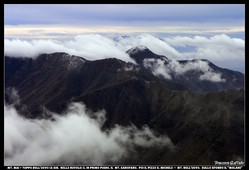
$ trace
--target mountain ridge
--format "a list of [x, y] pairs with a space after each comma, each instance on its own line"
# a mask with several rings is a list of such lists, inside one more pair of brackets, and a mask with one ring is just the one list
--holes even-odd
[[156, 76], [160, 77], [165, 80], [169, 80], [184, 84], [190, 91], [198, 91], [202, 92], [209, 91], [218, 91], [226, 89], [239, 88], [244, 88], [244, 75], [240, 72], [218, 67], [210, 61], [206, 59], [181, 60], [173, 60], [169, 59], [165, 56], [157, 55], [152, 52], [147, 48], [141, 51], [141, 48], [138, 47], [127, 51], [131, 58], [133, 58], [141, 67], [146, 69]]
[[[17, 109], [25, 116], [32, 119], [43, 118], [48, 118], [43, 113], [44, 107], [49, 110], [58, 114], [63, 114], [68, 105], [73, 102], [80, 102], [85, 103], [88, 108], [95, 112], [104, 109], [106, 113], [107, 120], [102, 128], [109, 129], [116, 125], [126, 126], [132, 124], [140, 128], [146, 125], [158, 133], [163, 134], [167, 134], [178, 149], [174, 152], [170, 152], [165, 148], [160, 148], [154, 147], [143, 149], [138, 157], [130, 160], [122, 160], [128, 164], [166, 164], [212, 164], [216, 160], [230, 161], [237, 157], [244, 158], [243, 152], [244, 146], [244, 92], [243, 88], [225, 89], [221, 91], [203, 91], [188, 90], [182, 82], [178, 83], [174, 80], [168, 80], [155, 76], [151, 71], [140, 66], [124, 62], [115, 58], [92, 61], [85, 60], [75, 56], [68, 55], [65, 53], [53, 53], [51, 54], [43, 54], [35, 59], [20, 59], [5, 57], [5, 72], [8, 73], [5, 79], [5, 88], [15, 88], [19, 93], [21, 105], [27, 107], [23, 110], [17, 107]], [[5, 93], [6, 102], [8, 103], [9, 94]]]

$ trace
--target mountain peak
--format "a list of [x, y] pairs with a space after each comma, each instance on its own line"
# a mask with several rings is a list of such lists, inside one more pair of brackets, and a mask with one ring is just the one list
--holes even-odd
[[139, 45], [139, 46], [134, 47], [128, 50], [127, 53], [130, 54], [135, 54], [139, 52], [144, 52], [145, 51], [153, 53], [147, 48], [147, 47], [143, 45]]
[[145, 46], [141, 45], [139, 46], [137, 46], [130, 49], [125, 53], [127, 53], [131, 56], [130, 57], [134, 59], [138, 64], [142, 64], [144, 59], [164, 59], [168, 60], [168, 58], [162, 55], [158, 55], [154, 53], [149, 49]]

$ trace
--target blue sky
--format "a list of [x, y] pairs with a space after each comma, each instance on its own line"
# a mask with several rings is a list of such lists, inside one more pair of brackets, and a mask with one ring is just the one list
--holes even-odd
[[46, 27], [85, 27], [91, 32], [98, 32], [98, 27], [107, 32], [121, 32], [125, 30], [132, 32], [154, 32], [191, 33], [202, 32], [209, 33], [212, 31], [216, 33], [239, 33], [244, 32], [245, 8], [244, 4], [229, 4], [225, 5], [219, 4], [212, 5], [202, 4], [186, 4], [182, 5], [178, 4], [121, 4], [105, 4], [101, 5], [95, 4], [76, 4], [72, 5], [68, 4], [61, 5], [57, 4], [53, 5], [49, 4], [49, 5], [42, 4], [38, 5], [26, 4], [6, 4], [4, 10], [4, 20], [5, 26], [15, 26], [21, 28], [25, 27], [40, 28], [39, 32]]
[[[240, 56], [239, 61], [236, 57], [225, 58], [226, 51], [233, 48], [231, 56], [235, 55], [237, 51], [242, 55], [244, 48], [243, 44], [245, 37], [245, 4], [142, 4], [77, 4], [4, 4], [4, 19], [5, 39], [10, 39], [31, 40], [38, 39], [73, 40], [78, 35], [97, 33], [98, 34], [113, 37], [122, 34], [129, 34], [148, 33], [163, 40], [170, 40], [172, 46], [180, 52], [189, 52], [196, 50], [194, 54], [196, 55], [208, 50], [198, 44], [197, 41], [208, 45], [213, 44], [212, 48], [221, 43], [227, 44], [227, 46], [223, 46], [221, 50], [214, 53], [217, 57], [211, 61], [218, 63], [222, 66], [227, 67], [229, 66], [234, 69], [239, 71], [244, 72], [244, 55]], [[190, 45], [181, 46], [182, 41], [188, 41], [194, 45], [194, 47]], [[219, 58], [218, 53], [225, 54]], [[224, 57], [224, 63], [219, 59]], [[201, 38], [195, 38], [195, 36], [201, 36]], [[178, 36], [182, 38], [173, 39]]]
[[234, 22], [238, 21], [243, 23], [245, 12], [244, 5], [239, 4], [237, 5], [232, 4], [224, 5], [219, 5], [217, 4], [213, 5], [195, 4], [197, 5], [189, 4], [182, 5], [176, 4], [142, 4], [144, 5], [136, 4], [127, 4], [120, 5], [118, 4], [114, 5], [108, 4], [100, 5], [94, 4], [68, 5], [47, 5], [39, 4], [41, 5], [23, 4], [7, 4], [5, 7], [5, 24], [13, 25], [32, 24], [83, 24], [98, 25], [99, 23], [104, 24], [113, 24], [130, 25], [130, 22], [156, 23], [158, 22], [161, 24], [169, 22], [182, 22], [205, 23], [209, 22], [218, 23], [222, 22], [227, 25], [228, 21]]

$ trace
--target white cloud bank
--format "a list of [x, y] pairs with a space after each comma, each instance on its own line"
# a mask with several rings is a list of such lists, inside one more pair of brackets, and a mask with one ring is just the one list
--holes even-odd
[[[74, 103], [69, 106], [66, 116], [53, 116], [54, 120], [36, 119], [31, 120], [20, 116], [12, 106], [8, 105], [4, 105], [4, 149], [5, 153], [4, 162], [4, 166], [21, 165], [38, 165], [65, 164], [69, 165], [80, 164], [88, 164], [99, 165], [109, 163], [115, 163], [131, 154], [136, 154], [134, 147], [137, 146], [148, 147], [156, 145], [170, 149], [174, 147], [170, 139], [166, 136], [157, 136], [147, 127], [140, 129], [136, 128], [135, 126], [123, 127], [116, 125], [113, 129], [102, 131], [101, 128], [105, 120], [105, 112], [101, 111], [94, 113], [89, 113], [83, 104], [79, 103]], [[95, 119], [89, 117], [90, 114], [95, 115]]]
[[[184, 59], [207, 59], [221, 67], [239, 70], [240, 71], [244, 69], [245, 57], [245, 41], [238, 38], [232, 38], [224, 34], [221, 34], [209, 37], [201, 36], [196, 36], [192, 37], [188, 36], [177, 36], [170, 38], [166, 38], [163, 40], [148, 34], [142, 33], [144, 34], [131, 34], [128, 36], [119, 36], [114, 38], [114, 41], [112, 38], [97, 34], [87, 34], [75, 36], [73, 39], [65, 40], [39, 40], [35, 39], [30, 41], [15, 39], [11, 40], [7, 39], [4, 40], [4, 54], [15, 57], [36, 57], [41, 53], [64, 52], [68, 53], [71, 55], [77, 55], [89, 60], [94, 60], [114, 57], [127, 62], [131, 62], [136, 63], [125, 52], [133, 47], [140, 46], [145, 46], [156, 54], [165, 56], [171, 59], [183, 60]], [[176, 49], [179, 47], [189, 47], [193, 50], [181, 51], [181, 52]]]
[[222, 78], [221, 77], [221, 73], [214, 72], [214, 70], [209, 66], [208, 62], [200, 60], [197, 60], [189, 62], [182, 64], [175, 60], [167, 60], [168, 63], [164, 63], [166, 62], [166, 60], [160, 59], [154, 59], [150, 58], [152, 59], [144, 59], [143, 63], [145, 68], [150, 68], [155, 76], [160, 76], [160, 75], [167, 79], [172, 79], [171, 74], [178, 75], [183, 75], [189, 71], [193, 70], [202, 72], [202, 73], [199, 78], [199, 80], [205, 80], [215, 82], [225, 82], [226, 80]]
[[232, 69], [235, 68], [237, 69], [240, 68], [240, 70], [244, 70], [245, 60], [245, 41], [241, 39], [237, 38], [232, 38], [227, 35], [223, 34], [219, 34], [211, 37], [197, 36], [192, 37], [186, 36], [178, 36], [171, 38], [165, 38], [164, 40], [172, 46], [177, 48], [178, 47], [194, 47], [195, 49], [189, 52], [181, 52], [181, 56], [186, 59], [207, 59], [223, 67]]
[[62, 41], [56, 40], [36, 40], [28, 41], [17, 39], [10, 40], [8, 39], [4, 39], [4, 46], [5, 55], [16, 57], [29, 57], [33, 58], [37, 57], [40, 53], [65, 52], [71, 55], [76, 55], [81, 56], [89, 60], [94, 60], [108, 58], [117, 58], [127, 62], [135, 62], [125, 52], [131, 48], [141, 45], [145, 46], [155, 53], [159, 55], [165, 55], [171, 58], [179, 57], [180, 53], [178, 52], [172, 47], [165, 42], [151, 35], [147, 34], [141, 34], [128, 37], [130, 38], [125, 38], [119, 39], [119, 42], [113, 40], [104, 36], [97, 34], [87, 34], [75, 36], [73, 40], [66, 40]]
[[171, 45], [175, 47], [179, 46], [182, 47], [193, 46], [197, 48], [195, 52], [183, 53], [183, 57], [190, 58], [205, 58], [217, 60], [232, 59], [243, 59], [245, 55], [245, 41], [241, 39], [236, 38], [232, 38], [224, 34], [218, 34], [220, 35], [216, 35], [209, 38], [202, 36], [193, 36], [195, 37], [181, 36], [183, 37], [178, 36], [171, 38], [165, 38], [164, 40]]
[[71, 55], [75, 55], [83, 57], [89, 60], [94, 60], [108, 58], [116, 58], [120, 59], [124, 61], [134, 62], [129, 56], [129, 55], [123, 52], [116, 47], [112, 40], [98, 34], [88, 34], [86, 35], [80, 35], [76, 36], [73, 40], [58, 41], [54, 40], [36, 40], [28, 41], [16, 39], [11, 40], [5, 39], [4, 42], [4, 54], [9, 56], [18, 57], [27, 57], [36, 58], [39, 54], [43, 53], [64, 52], [68, 53]]

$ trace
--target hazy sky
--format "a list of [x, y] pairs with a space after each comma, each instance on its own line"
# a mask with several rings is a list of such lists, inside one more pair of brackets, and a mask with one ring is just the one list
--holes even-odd
[[14, 34], [17, 37], [37, 35], [41, 37], [58, 36], [69, 34], [93, 33], [116, 33], [120, 32], [124, 33], [137, 32], [149, 32], [198, 34], [213, 33], [240, 34], [244, 32], [245, 23], [245, 6], [242, 4], [233, 4], [221, 5], [217, 4], [213, 5], [201, 4], [144, 4], [91, 4], [86, 4], [62, 5], [58, 4], [50, 5], [42, 4], [38, 5], [28, 4], [6, 4], [4, 10], [5, 36], [14, 38]]

